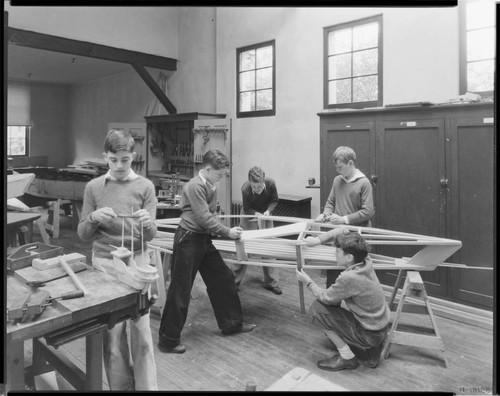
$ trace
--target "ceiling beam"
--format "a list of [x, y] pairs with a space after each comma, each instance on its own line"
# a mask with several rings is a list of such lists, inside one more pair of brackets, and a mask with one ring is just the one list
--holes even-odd
[[177, 59], [154, 55], [87, 42], [49, 35], [36, 32], [8, 27], [8, 44], [39, 49], [76, 55], [123, 63], [136, 64], [159, 69], [172, 71], [177, 70]]
[[161, 89], [143, 65], [139, 64], [132, 64], [133, 67], [139, 75], [153, 92], [160, 102], [170, 114], [177, 114], [176, 108]]

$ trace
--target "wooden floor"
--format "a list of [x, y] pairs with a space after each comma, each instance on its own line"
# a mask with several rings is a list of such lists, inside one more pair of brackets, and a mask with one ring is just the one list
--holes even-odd
[[[317, 360], [329, 357], [333, 346], [323, 333], [311, 324], [308, 315], [300, 314], [297, 282], [293, 270], [280, 270], [280, 284], [284, 293], [278, 296], [264, 289], [262, 281], [262, 269], [258, 267], [249, 267], [241, 288], [240, 295], [245, 321], [258, 325], [253, 332], [226, 337], [220, 335], [203, 282], [199, 278], [195, 285], [187, 321], [182, 334], [182, 341], [187, 347], [186, 353], [179, 355], [161, 353], [156, 347], [160, 318], [159, 311], [154, 308], [151, 317], [151, 326], [154, 343], [159, 389], [167, 391], [244, 391], [248, 382], [256, 383], [257, 391], [264, 390], [296, 366], [301, 367], [351, 391], [438, 391], [462, 394], [491, 393], [493, 384], [493, 331], [461, 323], [442, 317], [435, 317], [445, 345], [448, 368], [444, 367], [442, 352], [427, 349], [393, 345], [388, 359], [382, 359], [378, 367], [373, 369], [362, 366], [353, 371], [330, 372], [318, 369], [316, 365]], [[64, 253], [79, 252], [90, 258], [90, 244], [79, 241], [75, 231], [71, 229], [71, 221], [63, 218], [60, 238], [51, 240], [51, 244], [64, 247]], [[84, 361], [83, 341], [77, 340], [59, 348], [73, 356], [73, 361], [83, 369]], [[402, 324], [417, 323], [421, 326], [432, 327], [427, 315], [405, 314]], [[318, 270], [310, 273], [311, 277], [322, 285], [326, 282]], [[31, 346], [27, 340], [25, 361], [28, 366], [31, 360]], [[60, 389], [73, 389], [59, 375], [58, 380]], [[312, 295], [306, 291], [305, 300], [308, 307], [313, 300]], [[106, 380], [103, 386], [105, 390], [109, 389]], [[36, 233], [33, 241], [41, 240]]]

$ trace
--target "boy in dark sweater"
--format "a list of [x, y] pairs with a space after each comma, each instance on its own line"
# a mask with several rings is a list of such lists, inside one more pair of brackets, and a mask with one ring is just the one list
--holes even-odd
[[229, 160], [220, 150], [210, 150], [203, 156], [202, 167], [198, 174], [184, 185], [180, 203], [182, 212], [179, 226], [175, 232], [171, 268], [171, 280], [161, 320], [159, 332], [159, 348], [163, 353], [185, 353], [186, 347], [180, 343], [181, 333], [187, 317], [191, 291], [196, 274], [199, 272], [207, 288], [207, 292], [219, 327], [224, 336], [252, 331], [255, 326], [243, 323], [242, 309], [232, 271], [224, 262], [219, 252], [212, 243], [212, 235], [219, 235], [233, 239], [239, 239], [242, 231], [240, 227], [229, 228], [220, 222], [216, 215], [217, 196], [216, 183], [226, 176], [229, 166]]
[[325, 290], [319, 286], [303, 271], [296, 270], [296, 278], [305, 285], [317, 299], [311, 304], [312, 323], [322, 328], [326, 335], [334, 344], [338, 350], [331, 358], [318, 361], [318, 367], [325, 370], [335, 371], [357, 368], [360, 362], [366, 366], [374, 368], [377, 366], [390, 319], [390, 312], [380, 283], [375, 273], [371, 259], [368, 255], [369, 248], [362, 236], [357, 233], [350, 233], [345, 227], [340, 227], [322, 235], [318, 238], [310, 238], [301, 242], [310, 246], [314, 246], [333, 238], [336, 249], [336, 259], [338, 265], [346, 268], [339, 276], [334, 284]]
[[[257, 166], [253, 166], [248, 173], [248, 179], [243, 185], [241, 189], [242, 195], [242, 206], [241, 215], [269, 216], [277, 206], [279, 200], [275, 181], [270, 178], [266, 178], [263, 169]], [[277, 268], [263, 266], [264, 282], [264, 287], [269, 290], [278, 295], [282, 294], [282, 290], [279, 286], [279, 274]], [[233, 264], [233, 271], [238, 289], [247, 270], [247, 265], [241, 264]], [[242, 217], [240, 224], [244, 230], [258, 230], [258, 224], [255, 220], [251, 221], [247, 218]], [[272, 221], [267, 221], [263, 223], [265, 226], [272, 227]]]
[[[124, 247], [130, 250], [134, 247], [133, 259], [139, 267], [149, 265], [150, 258], [146, 251], [142, 251], [142, 247], [155, 236], [157, 229], [154, 221], [156, 217], [156, 197], [154, 185], [151, 181], [136, 174], [131, 168], [132, 162], [136, 156], [133, 137], [128, 133], [118, 130], [110, 130], [105, 139], [103, 157], [110, 168], [108, 173], [92, 180], [85, 187], [82, 211], [78, 227], [78, 236], [85, 241], [94, 238], [92, 253], [92, 266], [118, 278], [119, 272], [114, 263], [111, 251], [122, 245], [122, 235], [127, 236], [124, 240]], [[149, 313], [134, 320], [128, 320], [117, 323], [113, 328], [104, 330], [104, 343], [103, 348], [104, 364], [110, 389], [130, 391], [139, 390], [157, 390], [157, 380]], [[127, 221], [124, 225], [125, 229], [122, 234], [122, 219], [117, 214], [134, 214], [136, 218], [132, 225]]]

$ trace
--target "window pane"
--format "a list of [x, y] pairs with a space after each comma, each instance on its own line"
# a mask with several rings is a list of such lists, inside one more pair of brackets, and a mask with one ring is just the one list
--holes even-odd
[[468, 30], [482, 27], [491, 26], [495, 26], [495, 2], [490, 0], [479, 0], [481, 1], [469, 2], [466, 3], [466, 16], [467, 14], [466, 29]]
[[328, 36], [329, 48], [328, 55], [342, 53], [351, 51], [352, 46], [351, 43], [351, 35], [352, 29], [351, 28], [347, 29], [344, 29], [330, 32]]
[[9, 138], [19, 138], [24, 139], [26, 134], [24, 126], [9, 126], [8, 129], [8, 134]]
[[346, 54], [342, 55], [338, 55], [329, 57], [329, 72], [328, 79], [338, 79], [342, 78], [351, 77], [351, 54]]
[[266, 69], [257, 70], [256, 73], [256, 89], [272, 88], [272, 82], [273, 84], [272, 75], [272, 68], [264, 68]]
[[487, 28], [489, 29], [484, 29], [473, 31], [467, 33], [467, 59], [468, 61], [484, 59], [490, 59], [494, 58], [495, 54], [495, 28]]
[[353, 30], [353, 50], [358, 50], [360, 49], [378, 47], [378, 22], [372, 23], [354, 27]]
[[257, 49], [257, 56], [256, 67], [259, 68], [267, 67], [272, 66], [273, 55], [272, 51], [273, 47], [271, 46], [266, 46], [268, 47], [264, 47]]
[[8, 153], [8, 155], [24, 155], [26, 154], [26, 150], [25, 141], [24, 139], [11, 139], [10, 142]]
[[480, 92], [493, 91], [494, 61], [489, 59], [488, 61], [484, 61], [472, 62], [468, 64], [467, 69], [467, 90], [471, 92]]
[[244, 72], [240, 74], [240, 91], [245, 91], [254, 90], [255, 88], [255, 74], [254, 70], [249, 72]]
[[369, 76], [367, 77], [361, 77], [353, 79], [353, 102], [357, 102], [374, 101], [378, 100], [378, 76]]
[[372, 74], [377, 74], [378, 70], [378, 49], [374, 49], [372, 50], [367, 50], [353, 53], [353, 76], [356, 76]]
[[268, 90], [257, 91], [257, 100], [256, 109], [259, 110], [271, 110], [273, 107], [272, 94], [272, 90], [268, 89]]
[[330, 81], [329, 84], [329, 95], [328, 93], [329, 104], [333, 104], [350, 103], [351, 101], [351, 79], [344, 79], [346, 80]]
[[240, 112], [249, 111], [254, 111], [255, 109], [255, 92], [245, 92], [240, 94]]
[[246, 51], [241, 53], [240, 56], [240, 71], [255, 69], [255, 50], [249, 50], [251, 51]]

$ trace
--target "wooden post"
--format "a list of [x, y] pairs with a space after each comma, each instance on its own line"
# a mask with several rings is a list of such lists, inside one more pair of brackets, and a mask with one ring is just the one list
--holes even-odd
[[[303, 283], [299, 281], [298, 280], [299, 290], [300, 308], [301, 314], [305, 314], [304, 292]], [[302, 269], [303, 265], [302, 246], [300, 245], [296, 245], [297, 263], [297, 268], [299, 271]]]

